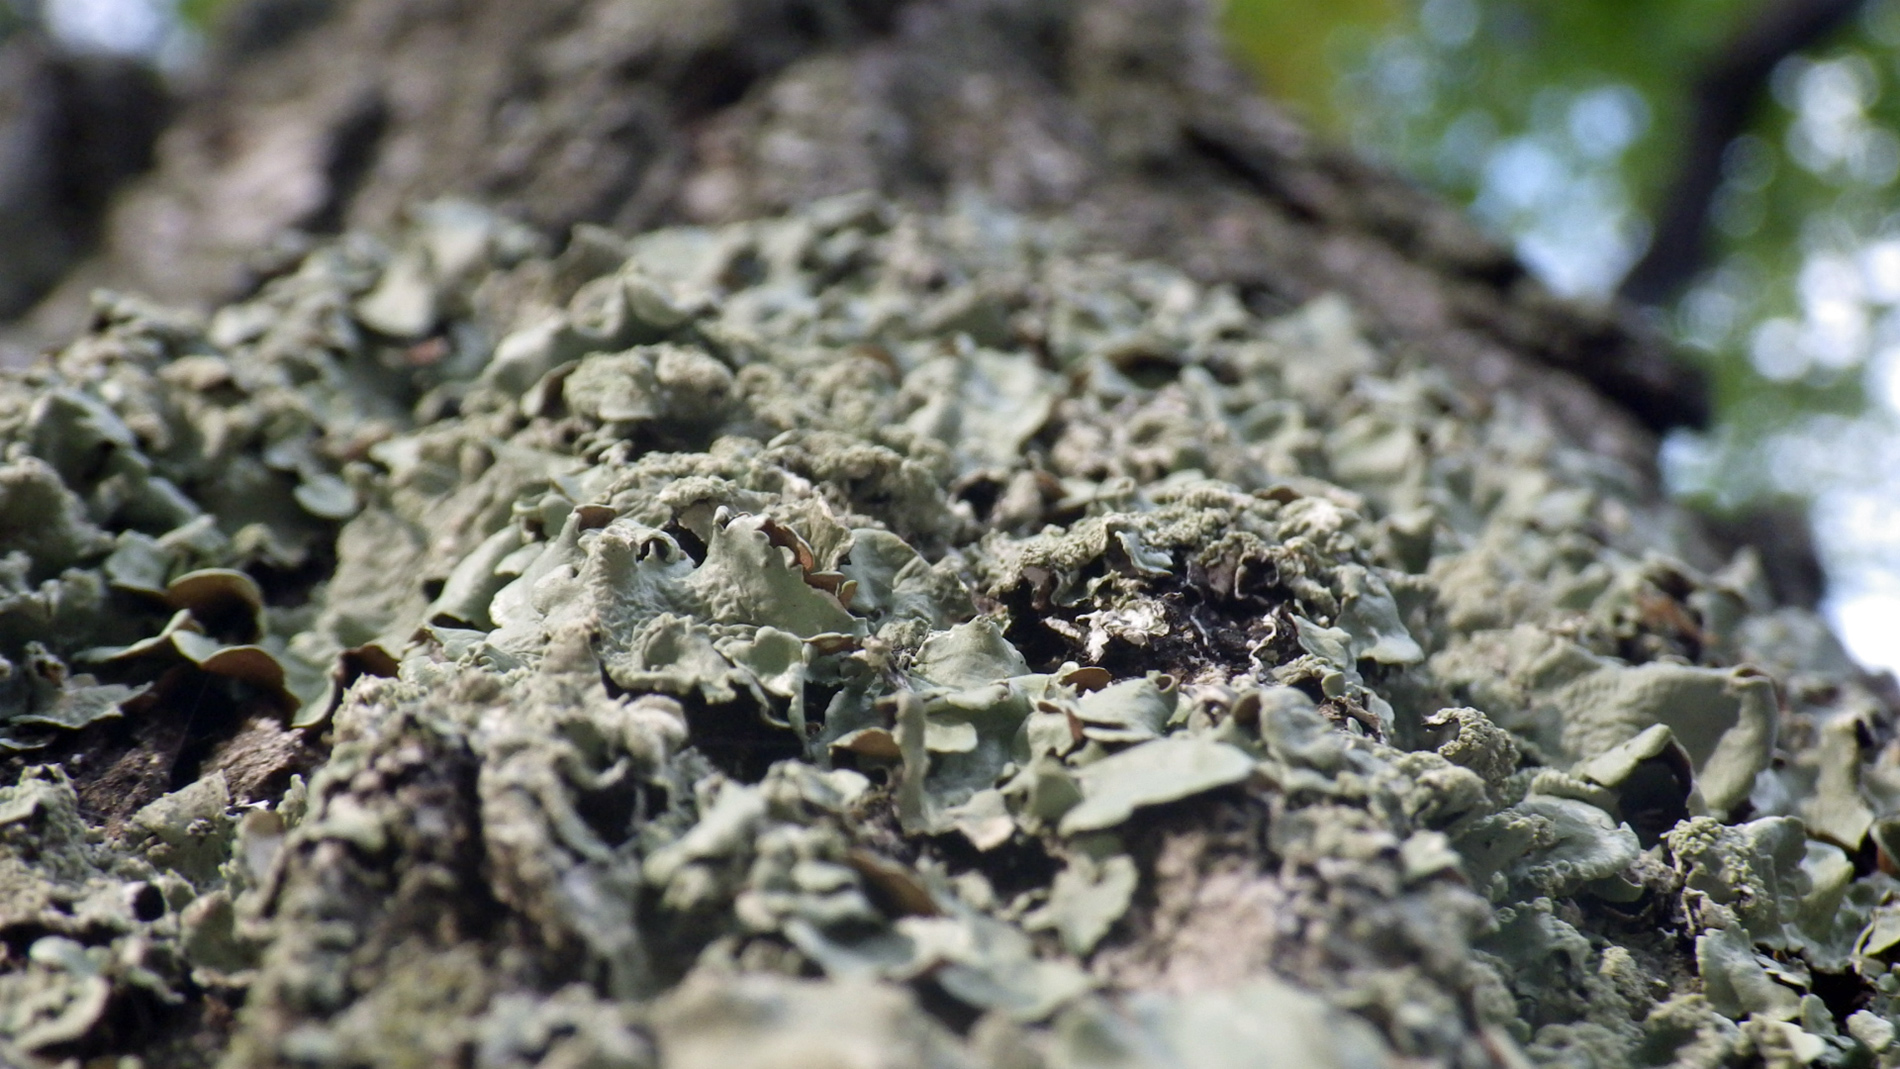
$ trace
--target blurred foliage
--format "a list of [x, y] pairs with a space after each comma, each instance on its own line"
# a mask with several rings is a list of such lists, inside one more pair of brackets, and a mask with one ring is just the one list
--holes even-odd
[[178, 15], [188, 25], [201, 32], [208, 29], [220, 10], [229, 4], [229, 0], [178, 0]]
[[[1710, 262], [1681, 298], [1654, 312], [1714, 382], [1719, 423], [1704, 434], [1679, 433], [1664, 448], [1665, 465], [1680, 494], [1724, 513], [1776, 500], [1809, 505], [1837, 599], [1880, 595], [1884, 614], [1900, 613], [1900, 477], [1890, 459], [1900, 456], [1900, 208], [1895, 196], [1900, 142], [1900, 0], [1868, 0], [1845, 27], [1813, 49], [1781, 61], [1743, 136], [1728, 145], [1714, 202]], [[1643, 251], [1688, 142], [1697, 80], [1771, 0], [1356, 0], [1324, 5], [1268, 0], [1229, 0], [1227, 31], [1268, 89], [1303, 110], [1309, 122], [1469, 206], [1478, 220], [1515, 243], [1522, 257], [1554, 290], [1588, 299], [1608, 296]]]
[[[1231, 0], [1228, 32], [1268, 89], [1302, 109], [1309, 121], [1470, 206], [1479, 220], [1514, 241], [1526, 261], [1558, 291], [1589, 298], [1608, 294], [1641, 253], [1687, 136], [1694, 80], [1762, 6], [1764, 0], [1596, 0], [1568, 3], [1521, 0], [1357, 0], [1327, 5]], [[1874, 0], [1850, 27], [1812, 54], [1793, 57], [1776, 70], [1772, 103], [1757, 110], [1749, 134], [1729, 147], [1715, 204], [1714, 257], [1697, 284], [1663, 314], [1688, 351], [1700, 354], [1713, 373], [1722, 423], [1696, 451], [1704, 460], [1679, 473], [1687, 489], [1718, 508], [1815, 487], [1814, 473], [1761, 454], [1788, 451], [1778, 436], [1812, 429], [1817, 414], [1858, 415], [1869, 407], [1866, 377], [1891, 378], [1900, 329], [1900, 215], [1894, 212], [1893, 183], [1900, 166], [1900, 55], [1900, 3]]]
[[30, 0], [0, 0], [0, 41], [8, 36], [33, 22], [37, 17], [37, 5]]
[[81, 53], [105, 53], [142, 57], [167, 73], [181, 73], [190, 69], [218, 15], [236, 0], [0, 0], [0, 35], [27, 25], [38, 26], [66, 48]]
[[[1812, 49], [1782, 60], [1743, 134], [1723, 154], [1708, 263], [1680, 298], [1653, 314], [1712, 375], [1719, 419], [1706, 433], [1679, 432], [1664, 445], [1664, 464], [1678, 493], [1713, 512], [1732, 512], [1778, 501], [1808, 508], [1831, 582], [1831, 611], [1862, 658], [1900, 666], [1900, 457], [1900, 135], [1900, 0], [1867, 0], [1847, 25]], [[1467, 205], [1557, 291], [1588, 299], [1610, 295], [1643, 252], [1689, 141], [1697, 81], [1773, 0], [1341, 0], [1330, 4], [1229, 0], [1226, 28], [1267, 89], [1302, 110], [1310, 123]]]

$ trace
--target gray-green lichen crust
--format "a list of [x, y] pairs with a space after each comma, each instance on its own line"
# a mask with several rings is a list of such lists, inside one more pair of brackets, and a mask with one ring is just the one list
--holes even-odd
[[553, 258], [533, 235], [462, 204], [429, 205], [392, 244], [354, 236], [320, 246], [206, 320], [102, 295], [91, 331], [42, 367], [0, 381], [0, 745], [14, 769], [0, 793], [0, 1062], [260, 1066], [1347, 1066], [1900, 1065], [1900, 885], [1881, 871], [1900, 842], [1900, 764], [1891, 709], [1855, 675], [1812, 615], [1772, 605], [1750, 556], [1715, 562], [1644, 477], [1569, 446], [1503, 397], [1474, 398], [1430, 367], [1367, 341], [1334, 299], [1271, 320], [1167, 267], [1076, 252], [1059, 231], [968, 204], [939, 217], [850, 196], [778, 220], [623, 237], [585, 227]]

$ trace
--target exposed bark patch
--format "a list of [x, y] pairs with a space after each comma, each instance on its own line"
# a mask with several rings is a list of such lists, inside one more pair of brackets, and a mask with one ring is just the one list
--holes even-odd
[[1130, 989], [1158, 989], [1181, 993], [1234, 986], [1271, 969], [1289, 920], [1288, 895], [1276, 876], [1262, 868], [1257, 808], [1225, 801], [1171, 807], [1137, 830], [1136, 855], [1152, 854], [1153, 886], [1143, 887], [1123, 927], [1128, 936], [1097, 953], [1093, 969], [1118, 986]]

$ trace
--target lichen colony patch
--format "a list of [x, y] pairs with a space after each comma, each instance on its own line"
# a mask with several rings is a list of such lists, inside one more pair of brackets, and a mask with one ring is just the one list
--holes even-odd
[[125, 1055], [116, 1066], [1224, 1066], [1900, 1064], [1900, 886], [1885, 873], [1900, 808], [1893, 716], [1808, 612], [1774, 607], [1751, 556], [1713, 561], [1643, 474], [1573, 448], [1505, 396], [1478, 397], [1415, 357], [1364, 338], [1333, 298], [1269, 319], [1165, 266], [1078, 252], [1060, 231], [968, 204], [939, 217], [850, 196], [771, 221], [625, 237], [583, 227], [557, 257], [533, 234], [460, 203], [432, 204], [391, 244], [351, 235], [284, 262], [250, 297], [203, 318], [102, 294], [91, 330], [44, 365], [0, 380], [0, 1062], [34, 1066]]

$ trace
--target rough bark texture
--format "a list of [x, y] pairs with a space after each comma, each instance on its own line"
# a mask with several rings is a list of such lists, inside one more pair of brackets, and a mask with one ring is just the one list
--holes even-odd
[[[0, 376], [0, 1063], [258, 1067], [469, 1066], [492, 1069], [1267, 1067], [1900, 1064], [1900, 752], [1891, 684], [1858, 674], [1814, 614], [1777, 602], [1751, 553], [1727, 555], [1656, 488], [1653, 430], [1694, 414], [1693, 390], [1638, 329], [1554, 302], [1443, 206], [1306, 138], [1237, 86], [1200, 5], [1159, 0], [1062, 3], [302, 2], [241, 7], [214, 74], [111, 220], [106, 254], [81, 277], [222, 305], [207, 317], [109, 293], [50, 362]], [[636, 236], [580, 226], [566, 245], [442, 193], [482, 198], [540, 226], [720, 222]], [[284, 226], [349, 233], [253, 249]]]
[[1289, 307], [1330, 289], [1350, 295], [1375, 330], [1424, 349], [1469, 382], [1531, 398], [1575, 440], [1628, 461], [1650, 456], [1652, 430], [1703, 421], [1707, 405], [1695, 377], [1623, 311], [1589, 310], [1551, 299], [1503, 249], [1444, 204], [1311, 138], [1248, 89], [1225, 56], [1204, 0], [896, 2], [892, 0], [553, 0], [263, 0], [237, 9], [220, 59], [160, 148], [159, 168], [113, 211], [105, 259], [73, 278], [37, 317], [45, 338], [71, 331], [93, 285], [129, 287], [170, 299], [205, 300], [243, 288], [245, 259], [285, 228], [388, 227], [417, 198], [456, 193], [493, 203], [557, 234], [581, 220], [628, 227], [761, 216], [832, 193], [867, 188], [926, 204], [971, 190], [1017, 210], [1060, 215], [1102, 246], [1178, 264], [1203, 280], [1233, 282], [1266, 307]]

